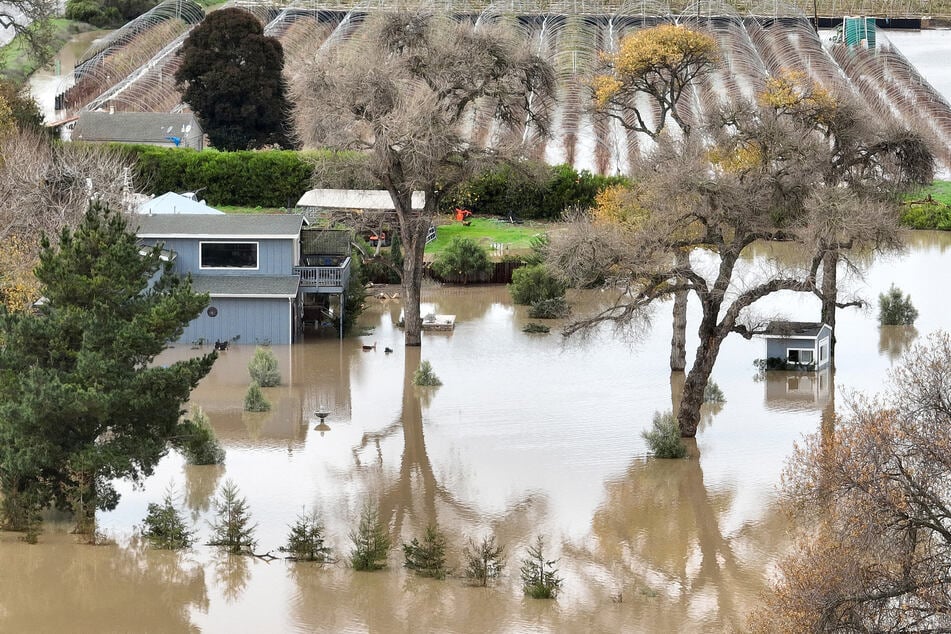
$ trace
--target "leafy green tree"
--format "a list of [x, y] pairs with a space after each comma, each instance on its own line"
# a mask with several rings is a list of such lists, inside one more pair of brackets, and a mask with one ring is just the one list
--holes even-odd
[[413, 385], [424, 387], [433, 387], [442, 385], [441, 381], [435, 374], [432, 368], [431, 363], [427, 360], [423, 360], [418, 368], [414, 373], [412, 379]]
[[280, 374], [276, 357], [270, 348], [260, 347], [256, 348], [252, 359], [249, 363], [248, 369], [252, 380], [262, 387], [271, 387], [279, 385], [280, 381]]
[[474, 584], [483, 587], [487, 586], [489, 579], [498, 577], [505, 565], [504, 550], [504, 545], [496, 545], [494, 536], [485, 536], [477, 545], [471, 538], [463, 551], [465, 565], [464, 576]]
[[254, 535], [257, 525], [252, 523], [246, 499], [241, 496], [236, 484], [229, 479], [224, 485], [218, 497], [214, 500], [215, 518], [211, 523], [212, 535], [208, 545], [224, 547], [233, 554], [249, 554], [257, 544]]
[[93, 203], [76, 230], [64, 229], [56, 247], [44, 238], [36, 274], [45, 301], [35, 311], [0, 315], [0, 470], [3, 515], [9, 527], [27, 527], [43, 508], [52, 505], [76, 512], [79, 525], [90, 525], [96, 509], [113, 509], [120, 498], [113, 483], [123, 479], [137, 482], [153, 473], [155, 465], [166, 454], [170, 439], [183, 435], [182, 406], [199, 380], [209, 372], [216, 357], [214, 353], [158, 367], [151, 362], [207, 304], [207, 296], [193, 293], [189, 281], [170, 274], [170, 268], [160, 260], [160, 248], [143, 250], [119, 213]]
[[447, 572], [446, 567], [446, 538], [436, 525], [428, 525], [422, 541], [415, 537], [411, 542], [402, 544], [405, 559], [404, 566], [414, 571], [419, 575], [440, 579], [444, 578]]
[[682, 440], [677, 420], [670, 412], [663, 414], [655, 412], [651, 429], [643, 431], [642, 435], [655, 457], [667, 459], [677, 459], [684, 458], [687, 452], [686, 447]]
[[287, 544], [281, 547], [280, 551], [289, 552], [292, 558], [298, 561], [305, 561], [321, 563], [326, 563], [332, 561], [332, 550], [325, 542], [324, 527], [316, 510], [309, 513], [299, 515], [294, 525], [291, 526]]
[[911, 302], [909, 295], [902, 295], [901, 290], [893, 285], [891, 285], [888, 292], [879, 295], [879, 319], [880, 325], [913, 325], [918, 316], [918, 312]]
[[182, 91], [183, 99], [196, 114], [213, 146], [228, 151], [258, 148], [270, 145], [292, 147], [283, 124], [290, 113], [282, 71], [284, 64], [283, 48], [277, 39], [264, 36], [262, 24], [249, 12], [235, 7], [212, 12], [189, 34], [180, 51], [182, 62], [175, 75], [178, 88]]
[[176, 550], [190, 547], [194, 541], [194, 530], [188, 526], [182, 514], [175, 506], [172, 491], [167, 491], [161, 504], [152, 503], [148, 505], [147, 515], [144, 521], [144, 528], [143, 535], [155, 549]]
[[527, 548], [527, 557], [523, 559], [520, 571], [524, 593], [532, 598], [541, 599], [555, 599], [564, 580], [558, 576], [558, 570], [554, 567], [558, 560], [546, 560], [544, 553], [544, 538], [538, 535], [535, 544]]
[[350, 538], [353, 544], [350, 556], [351, 564], [355, 570], [364, 571], [375, 571], [385, 567], [388, 552], [391, 546], [391, 542], [385, 528], [380, 522], [378, 508], [367, 503], [363, 508], [357, 529], [350, 533]]
[[438, 254], [432, 265], [432, 269], [437, 275], [445, 280], [465, 283], [482, 279], [491, 272], [493, 266], [485, 249], [472, 239], [463, 237], [458, 237], [453, 239], [442, 252]]
[[183, 423], [186, 427], [185, 435], [174, 443], [184, 456], [189, 464], [196, 465], [222, 464], [225, 459], [225, 452], [217, 438], [207, 416], [200, 407], [193, 407], [191, 419]]
[[516, 304], [531, 305], [544, 300], [563, 298], [566, 291], [566, 284], [552, 274], [550, 270], [543, 263], [514, 269], [512, 276], [512, 282], [508, 287], [513, 299]]

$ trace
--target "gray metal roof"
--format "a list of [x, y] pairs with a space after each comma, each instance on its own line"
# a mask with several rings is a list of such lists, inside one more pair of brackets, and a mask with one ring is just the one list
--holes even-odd
[[192, 275], [192, 289], [198, 293], [208, 293], [213, 296], [273, 297], [296, 297], [301, 279], [298, 275], [252, 275]]
[[139, 215], [130, 220], [133, 224], [138, 223], [137, 236], [144, 238], [169, 238], [173, 237], [188, 238], [288, 238], [298, 238], [304, 219], [300, 214], [158, 214], [149, 216]]
[[768, 325], [764, 334], [768, 336], [790, 338], [813, 338], [817, 337], [825, 324], [818, 322], [772, 321]]
[[201, 135], [200, 126], [193, 114], [183, 113], [117, 112], [112, 114], [104, 112], [82, 112], [71, 134], [72, 140], [134, 142], [167, 144], [172, 142], [166, 137], [175, 137], [182, 138], [194, 129]]

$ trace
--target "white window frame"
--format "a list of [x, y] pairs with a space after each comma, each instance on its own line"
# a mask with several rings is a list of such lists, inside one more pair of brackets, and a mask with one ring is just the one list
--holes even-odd
[[[241, 271], [256, 271], [260, 269], [260, 242], [248, 240], [209, 240], [207, 241], [199, 241], [198, 262], [199, 266], [199, 270], [218, 270]], [[202, 249], [205, 244], [212, 244], [216, 245], [229, 244], [251, 244], [255, 245], [256, 259], [254, 267], [216, 267], [204, 266], [202, 263]]]
[[[815, 357], [815, 348], [786, 348], [786, 354], [787, 352], [786, 361], [788, 364], [792, 364], [804, 366], [816, 364]], [[790, 360], [789, 353], [792, 351], [797, 351], [800, 357], [802, 352], [809, 352], [812, 356], [812, 360], [809, 362], [796, 361], [794, 362]]]

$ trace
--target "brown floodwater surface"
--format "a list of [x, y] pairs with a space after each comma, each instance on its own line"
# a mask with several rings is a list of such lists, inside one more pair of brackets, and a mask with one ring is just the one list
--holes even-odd
[[[789, 528], [776, 487], [794, 441], [829, 424], [833, 394], [879, 391], [888, 369], [913, 342], [946, 325], [948, 234], [920, 232], [911, 237], [907, 254], [875, 260], [864, 277], [850, 277], [850, 290], [872, 301], [893, 282], [910, 294], [921, 315], [914, 329], [878, 329], [873, 309], [840, 312], [836, 373], [757, 375], [752, 361], [765, 355], [764, 341], [728, 337], [713, 374], [727, 401], [705, 410], [698, 438], [685, 461], [650, 459], [641, 434], [656, 412], [672, 408], [669, 356], [669, 305], [658, 306], [652, 325], [626, 341], [607, 329], [583, 340], [562, 341], [556, 322], [548, 336], [522, 333], [527, 310], [512, 305], [505, 287], [428, 287], [423, 311], [457, 315], [454, 333], [425, 333], [422, 349], [403, 348], [399, 301], [371, 299], [361, 320], [373, 333], [355, 339], [314, 339], [292, 347], [275, 347], [283, 379], [281, 386], [264, 390], [273, 410], [258, 415], [242, 412], [252, 346], [233, 346], [223, 353], [191, 399], [206, 411], [228, 454], [224, 467], [189, 467], [172, 451], [139, 489], [121, 482], [122, 501], [113, 512], [99, 514], [100, 530], [115, 543], [101, 546], [77, 545], [64, 523], [48, 523], [38, 545], [23, 544], [15, 534], [0, 534], [0, 632], [740, 632], [789, 542]], [[340, 563], [324, 567], [225, 555], [203, 544], [180, 554], [149, 550], [134, 536], [150, 502], [159, 502], [170, 485], [202, 542], [207, 541], [214, 493], [229, 478], [237, 484], [257, 524], [257, 552], [276, 554], [300, 511], [318, 508]], [[399, 543], [420, 535], [434, 521], [448, 535], [450, 564], [459, 571], [464, 540], [492, 533], [507, 547], [505, 575], [490, 588], [469, 588], [455, 575], [443, 581], [416, 578], [403, 569]], [[386, 571], [362, 574], [345, 568], [349, 535], [366, 501], [377, 504], [394, 542]], [[557, 602], [524, 599], [518, 573], [520, 559], [538, 534], [543, 536], [565, 584]], [[814, 321], [820, 309], [814, 298], [780, 293], [759, 309], [760, 313]], [[783, 253], [760, 245], [742, 265], [750, 278]], [[427, 359], [444, 384], [437, 388], [415, 388], [410, 376]], [[571, 295], [579, 315], [609, 300], [608, 294], [592, 291]], [[165, 352], [158, 362], [166, 363], [198, 353], [185, 344]], [[318, 409], [329, 413], [322, 426], [313, 413]], [[697, 306], [691, 305], [691, 331], [696, 324]]]

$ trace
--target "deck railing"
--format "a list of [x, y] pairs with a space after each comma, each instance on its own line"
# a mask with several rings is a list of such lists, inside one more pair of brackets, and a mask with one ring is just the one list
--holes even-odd
[[350, 258], [348, 257], [339, 266], [302, 266], [294, 267], [293, 272], [300, 275], [300, 285], [303, 287], [311, 287], [345, 289], [349, 281], [350, 267]]

